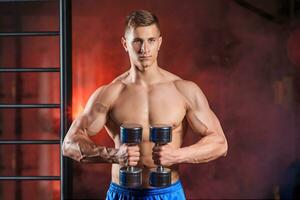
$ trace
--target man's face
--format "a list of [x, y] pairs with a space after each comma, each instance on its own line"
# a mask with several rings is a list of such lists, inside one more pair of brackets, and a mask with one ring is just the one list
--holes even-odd
[[155, 24], [152, 25], [134, 28], [130, 28], [126, 33], [124, 38], [122, 38], [122, 42], [125, 49], [128, 52], [131, 63], [132, 63], [141, 70], [143, 70], [157, 62], [157, 58], [159, 49], [162, 41], [159, 30]]

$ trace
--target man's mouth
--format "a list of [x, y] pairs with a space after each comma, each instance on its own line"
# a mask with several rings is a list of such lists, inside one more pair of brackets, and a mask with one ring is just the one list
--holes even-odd
[[143, 60], [150, 59], [152, 57], [150, 56], [140, 56], [139, 59]]

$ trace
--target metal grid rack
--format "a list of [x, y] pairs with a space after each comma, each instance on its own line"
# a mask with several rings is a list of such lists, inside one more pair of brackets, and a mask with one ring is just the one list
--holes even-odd
[[[12, 72], [17, 73], [33, 72], [38, 73], [60, 73], [60, 103], [58, 104], [0, 104], [0, 109], [20, 109], [43, 108], [60, 108], [60, 140], [4, 140], [0, 141], [0, 145], [14, 144], [15, 145], [33, 144], [40, 145], [48, 144], [55, 145], [60, 145], [60, 150], [62, 143], [63, 139], [70, 125], [71, 115], [71, 105], [72, 89], [71, 85], [72, 81], [72, 51], [71, 53], [72, 45], [72, 35], [71, 0], [59, 0], [59, 31], [25, 32], [1, 32], [0, 37], [15, 36], [19, 37], [30, 36], [34, 36], [38, 37], [45, 36], [59, 36], [60, 56], [60, 67], [46, 68], [0, 68], [0, 73]], [[1, 176], [0, 180], [60, 180], [61, 190], [60, 198], [63, 199], [72, 198], [72, 160], [63, 157], [61, 151], [60, 152], [60, 176]], [[0, 4], [3, 2], [33, 2], [32, 0], [12, 0], [8, 1], [1, 1]], [[46, 2], [42, 0], [35, 0], [34, 2]], [[21, 196], [15, 197], [20, 198]]]

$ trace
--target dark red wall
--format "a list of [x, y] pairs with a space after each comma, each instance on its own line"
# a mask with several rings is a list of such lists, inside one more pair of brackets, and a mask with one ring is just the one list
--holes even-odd
[[[299, 56], [300, 35], [298, 17], [292, 24], [285, 19], [280, 24], [266, 19], [232, 1], [206, 0], [190, 0], [186, 1], [170, 0], [118, 1], [102, 0], [73, 0], [73, 114], [75, 118], [82, 110], [90, 94], [98, 87], [109, 82], [129, 68], [129, 62], [120, 42], [124, 27], [124, 18], [131, 11], [137, 9], [147, 9], [155, 13], [160, 19], [163, 38], [163, 42], [159, 57], [159, 65], [185, 79], [195, 81], [205, 93], [213, 110], [220, 120], [229, 143], [228, 155], [210, 163], [194, 165], [185, 164], [181, 166], [181, 177], [188, 199], [221, 199], [228, 198], [233, 199], [250, 198], [254, 199], [273, 198], [277, 196], [287, 178], [292, 164], [299, 160], [299, 110], [300, 72]], [[0, 38], [0, 67], [14, 67], [19, 64], [25, 67], [51, 67], [59, 65], [58, 39], [50, 38], [38, 39], [24, 38], [19, 41], [22, 47], [18, 50], [22, 57], [18, 57], [16, 40], [9, 38]], [[17, 26], [7, 7], [0, 7], [1, 31], [14, 30], [53, 30], [58, 28], [57, 5], [36, 4], [32, 7], [23, 7], [17, 11], [21, 16], [21, 25]], [[110, 164], [80, 164], [74, 162], [74, 197], [78, 199], [104, 199], [110, 180]], [[36, 110], [23, 112], [23, 139], [58, 139], [59, 111]], [[45, 75], [38, 76], [27, 74], [23, 79], [23, 103], [59, 103], [58, 76], [54, 75], [49, 76]], [[32, 166], [31, 174], [48, 175], [59, 175], [59, 163], [56, 157], [59, 151], [50, 148], [34, 149], [32, 154], [30, 148], [23, 150], [25, 163], [37, 160], [39, 164]], [[0, 103], [6, 103], [14, 101], [16, 74], [0, 75]], [[13, 134], [15, 111], [0, 110], [0, 139], [16, 139]], [[35, 185], [24, 190], [26, 199], [38, 191], [40, 195], [49, 194], [49, 199], [57, 197], [59, 186], [58, 182]], [[13, 150], [1, 147], [1, 156], [6, 162], [0, 170], [2, 176], [12, 172], [16, 158]], [[112, 139], [103, 131], [93, 139], [97, 144], [113, 146]], [[0, 197], [13, 198], [12, 192], [6, 194], [4, 191], [13, 191], [14, 185], [0, 182]], [[189, 130], [184, 145], [195, 143], [199, 138]], [[268, 0], [260, 4], [256, 1], [261, 8], [274, 10], [275, 3]], [[24, 174], [30, 173], [24, 169]]]
[[[74, 104], [84, 105], [89, 94], [99, 86], [108, 83], [115, 77], [129, 68], [128, 58], [121, 46], [120, 39], [123, 33], [123, 25], [125, 16], [134, 9], [147, 9], [155, 13], [160, 19], [162, 28], [163, 42], [159, 57], [159, 65], [185, 79], [195, 81], [206, 94], [212, 108], [220, 119], [229, 143], [229, 149], [227, 157], [206, 164], [192, 165], [184, 164], [181, 168], [181, 178], [184, 185], [187, 197], [192, 199], [205, 198], [221, 199], [226, 198], [271, 198], [275, 196], [285, 169], [296, 159], [298, 139], [296, 132], [297, 125], [296, 108], [298, 104], [295, 100], [295, 74], [297, 70], [288, 60], [286, 49], [290, 31], [286, 25], [281, 25], [267, 20], [238, 5], [232, 1], [170, 1], [89, 1], [74, 1], [73, 31], [74, 35]], [[83, 165], [75, 164], [75, 196], [104, 197], [109, 183], [110, 171], [109, 165]], [[112, 144], [105, 132], [94, 140], [101, 144]], [[191, 144], [199, 139], [190, 131], [184, 145]]]

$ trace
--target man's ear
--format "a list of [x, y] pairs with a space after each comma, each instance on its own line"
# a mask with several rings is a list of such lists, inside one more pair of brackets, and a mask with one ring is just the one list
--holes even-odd
[[126, 41], [126, 40], [123, 36], [121, 39], [121, 42], [126, 52], [128, 52]]
[[159, 50], [162, 43], [162, 36], [160, 36], [159, 39], [159, 44], [158, 48]]

